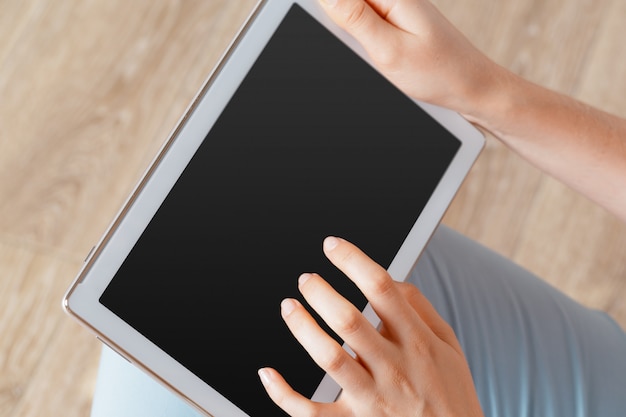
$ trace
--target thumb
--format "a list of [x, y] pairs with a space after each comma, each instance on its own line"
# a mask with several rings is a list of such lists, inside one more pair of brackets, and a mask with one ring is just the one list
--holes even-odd
[[366, 0], [320, 0], [322, 6], [331, 19], [356, 39], [366, 50], [370, 55], [377, 56], [387, 49], [396, 39], [398, 29], [392, 25], [377, 13]]

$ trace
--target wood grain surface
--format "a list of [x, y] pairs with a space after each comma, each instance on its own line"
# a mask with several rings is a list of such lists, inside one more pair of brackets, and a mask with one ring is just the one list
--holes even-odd
[[[88, 416], [98, 361], [100, 343], [61, 311], [61, 298], [91, 247], [99, 238], [255, 4], [253, 0], [108, 0], [22, 1], [0, 0], [0, 335], [0, 417], [53, 416]], [[582, 303], [608, 312], [626, 326], [626, 225], [561, 184], [539, 172], [490, 136], [486, 147], [444, 218], [445, 223], [526, 267]], [[626, 60], [625, 39], [626, 2], [619, 0], [438, 0], [434, 3], [485, 53], [502, 65], [531, 80], [573, 96], [605, 110], [626, 117]]]

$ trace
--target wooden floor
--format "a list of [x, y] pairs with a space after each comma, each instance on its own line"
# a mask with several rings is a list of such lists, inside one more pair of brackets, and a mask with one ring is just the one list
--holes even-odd
[[[253, 6], [253, 0], [118, 0], [96, 1], [0, 0], [0, 336], [0, 417], [88, 416], [100, 344], [61, 311], [61, 297], [87, 255]], [[490, 137], [487, 146], [446, 216], [444, 222], [525, 266], [585, 304], [608, 312], [626, 326], [626, 225], [522, 161]], [[617, 0], [439, 0], [435, 3], [476, 45], [499, 63], [534, 81], [570, 94], [603, 109], [626, 116], [626, 1]]]

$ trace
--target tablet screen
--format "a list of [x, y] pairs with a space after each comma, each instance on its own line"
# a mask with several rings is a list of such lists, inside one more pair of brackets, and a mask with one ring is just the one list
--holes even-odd
[[324, 375], [290, 334], [280, 316], [280, 301], [286, 297], [298, 297], [297, 278], [301, 272], [318, 272], [361, 309], [366, 301], [356, 288], [324, 258], [321, 247], [325, 235], [337, 235], [352, 241], [381, 265], [388, 267], [459, 147], [461, 143], [297, 5], [293, 5], [100, 299], [101, 303], [251, 416], [269, 416], [283, 413], [268, 398], [257, 376], [257, 368], [272, 365], [302, 394], [311, 396]]

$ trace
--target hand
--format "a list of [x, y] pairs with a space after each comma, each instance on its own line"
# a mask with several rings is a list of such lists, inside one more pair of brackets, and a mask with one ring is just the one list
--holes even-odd
[[324, 9], [334, 21], [352, 35], [362, 45], [377, 67], [389, 80], [411, 97], [449, 108], [465, 115], [474, 109], [482, 93], [496, 82], [497, 76], [502, 78], [505, 72], [478, 50], [427, 0], [321, 0]]
[[382, 323], [380, 332], [348, 301], [336, 292], [318, 274], [303, 274], [299, 280], [299, 289], [307, 301], [356, 354], [355, 359], [323, 330], [305, 308], [297, 300], [287, 299], [282, 302], [282, 315], [290, 330], [319, 366], [327, 372], [343, 389], [338, 400], [332, 403], [319, 403], [311, 401], [293, 390], [276, 370], [269, 368], [260, 369], [259, 373], [266, 390], [275, 403], [293, 417], [327, 416], [376, 417], [426, 416], [433, 417], [482, 417], [482, 413], [468, 365], [453, 331], [414, 285], [393, 281], [387, 271], [350, 243], [342, 239], [330, 237], [324, 241], [324, 252], [331, 262], [350, 278], [366, 296]]

